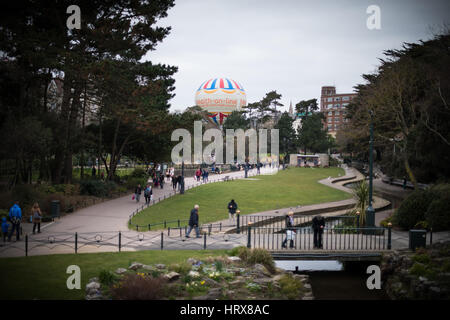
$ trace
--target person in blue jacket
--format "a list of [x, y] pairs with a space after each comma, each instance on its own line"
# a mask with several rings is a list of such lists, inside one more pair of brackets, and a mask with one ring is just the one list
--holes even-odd
[[16, 231], [16, 238], [18, 242], [20, 239], [20, 225], [22, 217], [22, 211], [20, 207], [19, 206], [19, 201], [15, 201], [15, 204], [10, 208], [9, 213], [9, 217], [12, 224], [11, 232], [10, 233], [8, 237], [8, 241], [10, 241], [13, 233], [15, 229]]
[[7, 221], [6, 217], [3, 217], [2, 220], [1, 228], [2, 230], [3, 238], [3, 242], [7, 241], [6, 240], [6, 236], [8, 235], [9, 225], [7, 222]]

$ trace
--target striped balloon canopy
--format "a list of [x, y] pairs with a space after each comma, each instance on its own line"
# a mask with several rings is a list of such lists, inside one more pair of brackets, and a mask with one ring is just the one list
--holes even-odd
[[221, 125], [232, 112], [240, 109], [247, 104], [246, 95], [244, 88], [241, 84], [232, 79], [226, 78], [215, 78], [204, 81], [196, 91], [195, 100], [196, 105], [206, 110], [211, 121], [216, 124]]

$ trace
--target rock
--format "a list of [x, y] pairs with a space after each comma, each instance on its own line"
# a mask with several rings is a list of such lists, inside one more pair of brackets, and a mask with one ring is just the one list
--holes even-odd
[[98, 277], [92, 277], [94, 278], [90, 278], [88, 282], [88, 283], [93, 282], [99, 282], [99, 281]]
[[142, 268], [149, 271], [155, 271], [156, 268], [154, 266], [150, 265], [143, 265]]
[[187, 274], [191, 277], [196, 278], [200, 277], [200, 273], [197, 271], [192, 271], [192, 270]]
[[272, 282], [274, 280], [271, 278], [257, 278], [252, 281], [260, 285], [264, 285]]
[[309, 283], [305, 283], [304, 285], [303, 283], [303, 287], [306, 289], [311, 289], [311, 285]]
[[177, 280], [180, 276], [180, 274], [176, 272], [171, 272], [169, 273], [164, 275], [164, 278], [168, 279], [166, 280], [172, 281]]
[[96, 294], [88, 295], [84, 298], [87, 300], [103, 300], [103, 298], [102, 294], [98, 293], [94, 293]]
[[269, 276], [271, 276], [271, 274], [267, 269], [266, 267], [261, 264], [255, 264], [254, 267], [253, 267], [256, 272], [261, 273], [264, 275]]
[[214, 280], [209, 278], [206, 278], [204, 279], [205, 283], [206, 284], [211, 287], [221, 287], [221, 284]]
[[301, 299], [304, 300], [314, 300], [314, 297], [312, 296], [305, 296]]
[[281, 280], [281, 277], [282, 279], [284, 275], [282, 274], [278, 274], [276, 275], [272, 278], [272, 282], [273, 281], [277, 282]]
[[99, 290], [101, 286], [100, 283], [96, 282], [91, 282], [86, 285], [86, 292], [90, 292], [94, 290]]
[[158, 269], [165, 269], [166, 267], [166, 265], [164, 264], [157, 264], [154, 266]]
[[240, 262], [241, 260], [242, 259], [236, 256], [229, 256], [227, 259], [228, 261], [233, 262]]
[[245, 279], [241, 277], [236, 277], [235, 280], [234, 280], [230, 282], [229, 281], [229, 285], [234, 286], [240, 285], [244, 283], [245, 283]]
[[129, 267], [130, 270], [134, 270], [135, 271], [143, 267], [143, 264], [138, 262], [133, 262]]
[[426, 277], [419, 276], [419, 281], [424, 282], [428, 280]]
[[192, 258], [188, 258], [187, 261], [189, 264], [193, 265], [197, 264], [198, 261], [196, 259]]
[[214, 288], [209, 290], [205, 300], [214, 300], [219, 299], [222, 295], [222, 288]]
[[441, 291], [442, 290], [438, 287], [430, 287], [429, 290], [435, 293], [438, 293], [438, 295]]
[[127, 269], [123, 268], [118, 268], [115, 272], [115, 273], [120, 275], [126, 273], [127, 271]]

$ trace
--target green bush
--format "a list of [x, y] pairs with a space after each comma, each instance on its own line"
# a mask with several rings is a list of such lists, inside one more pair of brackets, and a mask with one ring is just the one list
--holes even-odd
[[450, 230], [450, 194], [443, 194], [438, 198], [434, 199], [429, 206], [425, 216], [426, 221], [429, 227], [430, 227], [435, 231], [439, 231]]
[[112, 284], [117, 280], [118, 280], [118, 276], [117, 276], [113, 273], [110, 271], [106, 270], [102, 270], [99, 275], [99, 280], [101, 284], [108, 286]]
[[192, 265], [186, 262], [182, 262], [182, 263], [170, 265], [169, 268], [169, 270], [176, 272], [182, 275], [184, 275], [188, 274], [192, 267]]
[[402, 202], [400, 206], [396, 211], [393, 216], [393, 220], [394, 224], [402, 228], [407, 229], [413, 229], [417, 222], [425, 220], [425, 214], [429, 206], [433, 200], [433, 192], [430, 190], [417, 190], [412, 193]]
[[130, 177], [135, 178], [143, 178], [147, 177], [147, 174], [145, 170], [141, 168], [136, 168], [131, 172]]
[[418, 262], [424, 264], [429, 264], [431, 262], [431, 258], [427, 253], [423, 253], [421, 254], [415, 254], [412, 258], [412, 259], [414, 262]]
[[100, 180], [96, 180], [92, 179], [93, 180], [84, 180], [80, 181], [80, 193], [83, 195], [89, 195], [99, 197], [106, 196], [108, 192], [107, 186], [104, 182]]
[[250, 254], [250, 249], [249, 249], [246, 247], [242, 246], [232, 249], [237, 251], [237, 256], [242, 260], [246, 262]]
[[134, 190], [137, 186], [139, 183], [143, 189], [145, 187], [147, 183], [147, 179], [145, 178], [130, 178], [126, 181], [125, 185], [128, 190]]
[[413, 275], [425, 277], [429, 279], [434, 279], [435, 275], [436, 277], [436, 272], [424, 264], [419, 262], [415, 262], [410, 269], [409, 272]]
[[392, 220], [393, 222], [393, 217], [392, 215], [384, 219], [380, 222], [380, 226], [386, 228], [387, 228], [389, 223], [393, 223]]
[[268, 250], [257, 248], [250, 250], [250, 253], [247, 259], [247, 260], [250, 264], [254, 264], [258, 263], [262, 264], [266, 267], [269, 272], [274, 273], [275, 273], [275, 264], [272, 256]]
[[284, 274], [279, 281], [281, 291], [288, 299], [293, 300], [299, 298], [301, 289], [303, 288], [303, 285], [300, 280], [296, 279], [295, 279], [289, 274]]

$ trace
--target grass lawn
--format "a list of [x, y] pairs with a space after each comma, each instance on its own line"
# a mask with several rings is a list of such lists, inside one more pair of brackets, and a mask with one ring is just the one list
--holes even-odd
[[[196, 203], [200, 205], [199, 213], [200, 223], [204, 223], [228, 219], [227, 203], [232, 199], [236, 201], [242, 214], [246, 214], [301, 205], [307, 205], [341, 200], [351, 198], [350, 194], [318, 183], [319, 180], [329, 177], [343, 176], [346, 172], [340, 168], [291, 168], [274, 175], [263, 175], [252, 177], [259, 180], [244, 179], [226, 182], [214, 183], [200, 186], [187, 191], [182, 195], [173, 196], [144, 210], [132, 219], [133, 226], [137, 224], [141, 226], [166, 221], [185, 220], [189, 218], [190, 211]], [[176, 223], [172, 223], [167, 225], [175, 227]], [[164, 226], [160, 225], [151, 229], [161, 228]], [[147, 230], [145, 228], [139, 230]]]
[[[185, 261], [190, 257], [198, 259], [203, 259], [209, 256], [223, 255], [227, 250], [168, 250], [160, 251], [150, 251], [111, 253], [62, 254], [56, 255], [23, 257], [15, 258], [0, 258], [0, 299], [85, 299], [85, 286], [90, 278], [98, 276], [101, 270], [115, 271], [119, 267], [126, 268], [133, 262], [137, 261], [146, 264], [162, 263], [168, 265]], [[66, 272], [68, 265], [78, 265], [81, 270], [81, 290], [68, 290], [66, 284], [67, 278], [71, 275]]]

